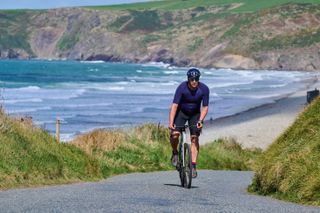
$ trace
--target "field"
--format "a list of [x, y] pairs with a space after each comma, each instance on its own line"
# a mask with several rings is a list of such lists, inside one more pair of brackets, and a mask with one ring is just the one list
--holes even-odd
[[229, 4], [239, 4], [239, 6], [230, 11], [234, 13], [255, 12], [263, 9], [284, 4], [291, 3], [296, 3], [307, 4], [305, 3], [319, 4], [320, 1], [316, 0], [266, 0], [262, 1], [250, 0], [169, 0], [165, 1], [153, 1], [144, 3], [124, 4], [120, 5], [104, 6], [100, 6], [88, 7], [94, 9], [119, 10], [176, 10], [192, 8], [214, 6], [219, 6]]

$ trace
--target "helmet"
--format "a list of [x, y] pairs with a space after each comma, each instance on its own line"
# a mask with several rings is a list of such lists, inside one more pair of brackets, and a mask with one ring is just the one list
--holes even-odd
[[187, 75], [188, 78], [199, 78], [201, 74], [199, 70], [195, 68], [192, 68], [188, 70]]

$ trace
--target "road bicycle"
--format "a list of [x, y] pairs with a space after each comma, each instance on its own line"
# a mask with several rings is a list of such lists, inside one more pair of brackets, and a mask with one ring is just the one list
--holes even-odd
[[184, 127], [179, 127], [182, 129], [178, 147], [178, 160], [176, 168], [179, 173], [180, 180], [181, 182], [181, 186], [187, 188], [191, 188], [192, 180], [192, 166], [191, 147], [191, 143], [187, 138], [186, 130], [189, 126], [187, 125], [182, 126]]

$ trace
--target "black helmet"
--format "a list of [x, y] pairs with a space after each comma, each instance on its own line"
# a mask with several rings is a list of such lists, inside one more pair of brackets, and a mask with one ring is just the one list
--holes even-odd
[[201, 74], [199, 70], [195, 68], [192, 68], [188, 70], [187, 75], [188, 78], [198, 78], [202, 75]]

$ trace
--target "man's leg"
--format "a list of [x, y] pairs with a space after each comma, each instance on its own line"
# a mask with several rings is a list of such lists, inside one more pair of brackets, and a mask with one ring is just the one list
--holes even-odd
[[192, 166], [192, 177], [195, 178], [197, 177], [197, 173], [196, 168], [197, 161], [199, 150], [199, 137], [201, 130], [196, 127], [198, 121], [200, 117], [200, 113], [198, 113], [190, 117], [189, 123], [191, 126], [190, 130], [191, 144], [191, 150]]
[[170, 144], [171, 142], [172, 149], [174, 153], [177, 153], [177, 146], [179, 142], [179, 140], [180, 132], [176, 131], [171, 131], [170, 140]]
[[173, 166], [177, 166], [178, 158], [178, 153], [177, 148], [179, 141], [180, 132], [176, 131], [173, 130], [172, 132], [171, 130], [170, 141], [172, 148], [173, 152], [172, 150], [171, 162]]
[[175, 166], [177, 165], [178, 157], [178, 153], [177, 148], [179, 141], [179, 139], [181, 128], [186, 122], [187, 120], [186, 116], [180, 111], [178, 111], [176, 116], [174, 120], [174, 124], [176, 127], [177, 128], [171, 131], [170, 140], [173, 152], [172, 154], [171, 161], [173, 166]]
[[196, 135], [191, 135], [191, 147], [192, 159], [192, 163], [195, 164], [196, 164], [199, 150], [199, 137]]

